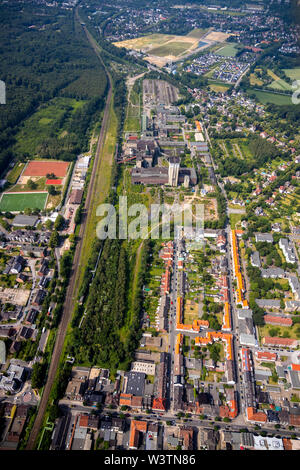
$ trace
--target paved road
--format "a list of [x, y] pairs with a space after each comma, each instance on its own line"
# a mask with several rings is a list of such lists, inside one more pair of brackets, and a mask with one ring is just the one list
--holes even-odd
[[[73, 267], [67, 291], [62, 318], [59, 326], [47, 380], [39, 407], [35, 422], [32, 429], [26, 448], [26, 450], [34, 450], [39, 430], [42, 424], [47, 405], [50, 392], [56, 375], [57, 369], [63, 346], [67, 327], [71, 318], [74, 307], [74, 302], [75, 286], [78, 274], [79, 261], [81, 257], [82, 243], [86, 234], [87, 224], [87, 215], [91, 207], [95, 190], [96, 174], [102, 149], [104, 144], [109, 118], [109, 112], [112, 93], [112, 86], [110, 74], [107, 73], [109, 84], [109, 89], [106, 102], [101, 129], [98, 141], [93, 170], [88, 190], [83, 216], [83, 220], [80, 228], [79, 237], [74, 256]], [[96, 47], [94, 42], [84, 26], [85, 32], [90, 43], [96, 54], [104, 67], [102, 59]]]

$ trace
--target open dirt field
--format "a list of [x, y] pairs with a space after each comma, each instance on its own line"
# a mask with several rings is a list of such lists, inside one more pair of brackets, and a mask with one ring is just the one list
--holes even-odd
[[226, 41], [229, 36], [230, 38], [230, 34], [225, 33], [221, 32], [212, 31], [204, 38], [211, 41], [219, 42], [223, 42]]
[[[204, 36], [207, 32], [207, 28], [206, 30], [198, 28], [193, 30], [188, 35], [183, 36], [160, 34], [156, 34], [114, 43], [115, 46], [143, 52], [148, 54], [147, 61], [159, 67], [164, 66], [169, 61], [173, 61], [192, 53], [194, 51], [202, 49], [211, 45], [212, 41], [223, 42], [227, 36], [225, 33], [211, 32], [205, 37]], [[209, 39], [212, 34], [214, 39]], [[203, 41], [199, 41], [202, 37]], [[222, 39], [218, 39], [219, 36]]]

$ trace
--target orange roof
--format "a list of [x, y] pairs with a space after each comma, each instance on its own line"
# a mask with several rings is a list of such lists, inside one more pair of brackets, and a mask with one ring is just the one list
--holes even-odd
[[130, 431], [130, 435], [129, 448], [137, 448], [138, 442], [139, 432], [141, 432], [146, 433], [147, 429], [147, 422], [143, 421], [132, 420], [131, 423]]
[[282, 324], [286, 326], [292, 326], [293, 322], [291, 318], [282, 317], [278, 316], [270, 315], [265, 315], [264, 318], [265, 323], [271, 323]]
[[264, 345], [265, 344], [278, 345], [287, 346], [291, 346], [296, 344], [297, 342], [297, 340], [292, 339], [288, 338], [272, 337], [264, 337], [262, 341]]
[[131, 406], [134, 407], [142, 407], [143, 399], [143, 397], [141, 396], [132, 396], [131, 402]]
[[120, 405], [131, 405], [132, 397], [133, 397], [132, 394], [129, 394], [123, 393], [120, 395], [119, 404]]
[[257, 359], [268, 360], [273, 360], [275, 361], [277, 357], [277, 355], [276, 353], [272, 353], [267, 351], [257, 351], [256, 353]]
[[195, 123], [198, 131], [201, 131], [202, 130], [201, 123], [200, 125], [199, 121], [195, 120]]
[[166, 399], [164, 398], [154, 398], [152, 406], [153, 411], [154, 410], [160, 410], [165, 411], [166, 409]]
[[183, 335], [181, 334], [177, 334], [175, 348], [175, 354], [180, 354], [180, 348], [183, 342]]
[[230, 304], [227, 302], [225, 302], [224, 308], [223, 321], [222, 330], [230, 330], [231, 328], [231, 321], [230, 308]]
[[232, 400], [228, 402], [228, 404], [220, 406], [219, 409], [219, 414], [221, 418], [224, 418], [225, 417], [234, 419], [237, 415], [237, 405], [236, 400]]
[[221, 340], [225, 341], [226, 357], [227, 360], [233, 360], [233, 351], [232, 338], [232, 334], [225, 333], [219, 332], [212, 332], [210, 331], [206, 333], [206, 337], [196, 337], [195, 340], [195, 344], [198, 345], [206, 345], [214, 341], [215, 340], [221, 339]]
[[80, 415], [79, 423], [79, 427], [88, 427], [88, 416], [86, 415]]
[[292, 444], [290, 439], [288, 438], [283, 438], [284, 451], [285, 450], [292, 450]]
[[248, 420], [253, 421], [262, 422], [266, 422], [267, 420], [267, 415], [263, 412], [256, 412], [256, 410], [252, 407], [248, 407], [247, 410], [247, 416]]
[[237, 289], [236, 292], [236, 303], [241, 303], [242, 301], [242, 294], [241, 289]]
[[295, 371], [300, 371], [300, 364], [292, 364], [292, 370]]
[[209, 322], [207, 320], [203, 320], [199, 319], [198, 320], [194, 320], [193, 323], [193, 328], [194, 330], [198, 330], [198, 328], [202, 326], [205, 327], [209, 327]]
[[182, 297], [177, 297], [176, 312], [176, 322], [178, 323], [182, 323], [182, 311], [183, 301]]
[[228, 403], [230, 411], [229, 414], [230, 418], [235, 418], [237, 416], [238, 412], [237, 408], [237, 404], [236, 400], [230, 400]]

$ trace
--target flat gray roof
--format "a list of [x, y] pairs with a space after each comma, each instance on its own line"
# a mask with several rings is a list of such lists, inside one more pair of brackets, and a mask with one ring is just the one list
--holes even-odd
[[13, 226], [33, 226], [37, 223], [38, 219], [38, 217], [36, 216], [31, 216], [19, 214], [14, 219], [12, 223]]

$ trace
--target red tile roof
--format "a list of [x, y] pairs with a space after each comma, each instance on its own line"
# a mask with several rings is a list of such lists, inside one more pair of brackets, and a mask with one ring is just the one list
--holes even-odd
[[288, 326], [292, 326], [293, 323], [291, 318], [282, 317], [278, 316], [270, 315], [265, 315], [264, 318], [265, 323], [274, 324], [276, 324]]

